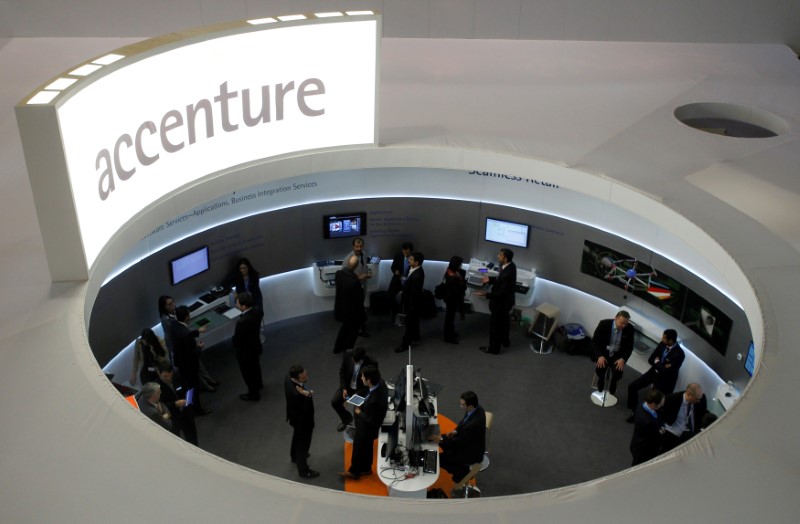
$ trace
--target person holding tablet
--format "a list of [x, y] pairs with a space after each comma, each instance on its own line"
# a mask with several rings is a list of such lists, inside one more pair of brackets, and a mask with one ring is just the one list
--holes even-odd
[[355, 417], [355, 435], [353, 440], [351, 465], [347, 471], [340, 472], [339, 476], [348, 479], [357, 480], [362, 476], [371, 474], [374, 457], [374, 442], [378, 437], [380, 429], [388, 408], [388, 390], [377, 367], [371, 365], [363, 368], [361, 372], [361, 380], [368, 389], [363, 404], [354, 409]]

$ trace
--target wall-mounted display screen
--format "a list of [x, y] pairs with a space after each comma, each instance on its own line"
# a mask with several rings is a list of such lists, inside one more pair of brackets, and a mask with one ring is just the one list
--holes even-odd
[[169, 267], [171, 284], [174, 285], [208, 270], [210, 266], [209, 261], [209, 249], [207, 245], [201, 248], [169, 261]]
[[581, 263], [581, 272], [606, 281], [613, 285], [641, 298], [682, 322], [687, 327], [699, 335], [721, 353], [725, 355], [733, 322], [729, 317], [698, 294], [664, 273], [634, 257], [586, 240], [584, 245]]
[[530, 229], [529, 225], [491, 218], [486, 218], [485, 239], [486, 241], [526, 248], [528, 247]]
[[643, 299], [677, 319], [681, 319], [685, 299], [686, 289], [681, 283], [650, 266], [643, 261], [612, 249], [586, 240], [584, 244], [581, 266], [581, 272], [604, 280], [611, 284]]
[[360, 213], [355, 213], [332, 215], [325, 215], [323, 218], [323, 230], [324, 238], [328, 239], [335, 238], [361, 236], [366, 234], [367, 230], [367, 217], [365, 212]]
[[744, 363], [744, 367], [749, 376], [753, 377], [755, 366], [755, 347], [753, 341], [750, 341], [749, 347]]
[[681, 321], [686, 326], [706, 340], [722, 354], [725, 355], [732, 326], [732, 320], [720, 310], [698, 294], [689, 289], [687, 296]]

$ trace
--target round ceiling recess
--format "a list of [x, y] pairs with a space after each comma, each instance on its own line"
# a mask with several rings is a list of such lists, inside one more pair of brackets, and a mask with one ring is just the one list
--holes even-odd
[[674, 115], [679, 121], [688, 126], [698, 130], [722, 136], [741, 138], [767, 138], [777, 136], [788, 131], [788, 125], [785, 120], [769, 112], [760, 109], [733, 104], [725, 103], [702, 102], [683, 105], [675, 109]]

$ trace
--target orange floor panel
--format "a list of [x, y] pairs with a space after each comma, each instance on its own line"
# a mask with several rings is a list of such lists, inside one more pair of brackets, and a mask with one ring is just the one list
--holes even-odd
[[[388, 496], [388, 488], [380, 479], [376, 470], [376, 465], [373, 463], [373, 474], [356, 480], [345, 479], [345, 491], [355, 493], [378, 496]], [[445, 493], [449, 494], [454, 484], [450, 475], [446, 471], [441, 470], [438, 480], [429, 489], [438, 488], [442, 489]], [[442, 434], [447, 433], [455, 428], [456, 424], [446, 417], [439, 415], [438, 418]], [[344, 470], [346, 471], [350, 466], [352, 454], [352, 444], [345, 442], [344, 447]], [[374, 443], [373, 455], [377, 457], [377, 439]]]

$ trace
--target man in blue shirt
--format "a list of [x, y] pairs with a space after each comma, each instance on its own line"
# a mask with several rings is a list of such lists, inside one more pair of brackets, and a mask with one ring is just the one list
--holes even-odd
[[661, 423], [659, 418], [658, 411], [664, 404], [665, 395], [659, 389], [652, 389], [648, 391], [644, 403], [638, 406], [635, 412], [635, 423], [630, 449], [633, 458], [632, 466], [636, 466], [657, 456], [661, 446]]
[[679, 371], [686, 355], [677, 340], [677, 332], [673, 329], [668, 329], [663, 332], [661, 341], [649, 357], [648, 362], [652, 367], [641, 376], [632, 382], [628, 387], [627, 407], [632, 411], [627, 421], [631, 423], [634, 422], [634, 409], [638, 401], [639, 391], [649, 385], [667, 395], [672, 393], [677, 382]]

